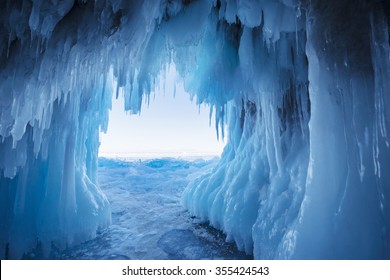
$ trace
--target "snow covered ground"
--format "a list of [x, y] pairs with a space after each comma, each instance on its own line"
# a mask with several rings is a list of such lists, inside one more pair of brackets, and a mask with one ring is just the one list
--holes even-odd
[[102, 189], [110, 201], [112, 213], [112, 226], [98, 234], [97, 238], [66, 250], [53, 257], [63, 259], [245, 259], [252, 258], [237, 250], [234, 244], [225, 242], [225, 235], [192, 216], [181, 205], [181, 195], [188, 182], [195, 177], [210, 171], [214, 167], [218, 160], [217, 158], [206, 160], [200, 159], [186, 160], [169, 158], [142, 160], [126, 159], [126, 160], [99, 158], [99, 182]]

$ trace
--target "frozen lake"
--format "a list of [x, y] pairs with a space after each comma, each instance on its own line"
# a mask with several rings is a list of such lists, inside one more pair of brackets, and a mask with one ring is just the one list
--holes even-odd
[[207, 224], [192, 216], [184, 209], [181, 203], [181, 195], [188, 182], [193, 178], [210, 171], [219, 159], [205, 160], [201, 159], [193, 160], [183, 160], [170, 158], [146, 160], [124, 160], [99, 158], [99, 184], [110, 201], [112, 213], [112, 225], [98, 234], [97, 238], [66, 250], [58, 254], [55, 258], [66, 259], [249, 259], [253, 258], [238, 250], [234, 244], [225, 242], [225, 235]]

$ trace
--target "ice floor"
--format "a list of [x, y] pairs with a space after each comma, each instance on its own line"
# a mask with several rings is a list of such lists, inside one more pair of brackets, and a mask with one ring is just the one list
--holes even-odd
[[218, 159], [203, 160], [154, 159], [150, 160], [123, 160], [99, 158], [99, 183], [111, 203], [112, 217], [112, 225], [107, 229], [99, 233], [95, 239], [76, 246], [57, 254], [54, 258], [67, 259], [248, 259], [253, 258], [237, 250], [234, 244], [225, 242], [225, 234], [211, 227], [189, 214], [183, 207], [180, 202], [182, 191], [191, 179], [210, 170], [216, 163]]

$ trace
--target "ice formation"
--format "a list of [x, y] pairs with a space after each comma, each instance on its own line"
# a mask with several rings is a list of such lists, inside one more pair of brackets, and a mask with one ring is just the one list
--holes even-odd
[[[39, 1], [8, 0], [0, 2], [0, 257], [17, 258], [38, 246], [46, 252], [91, 238], [98, 228], [107, 226], [111, 220], [108, 202], [97, 186], [97, 154], [99, 146], [99, 131], [106, 128], [112, 94], [124, 94], [126, 110], [139, 113], [142, 101], [155, 86], [157, 77], [169, 63], [175, 63], [188, 92], [212, 106], [216, 116], [217, 131], [226, 124], [229, 131], [227, 146], [214, 172], [193, 181], [184, 192], [183, 202], [189, 211], [221, 229], [242, 249], [258, 258], [390, 258], [390, 115], [390, 59], [389, 36], [390, 2], [385, 0], [336, 1], [306, 0], [144, 0], [67, 0]], [[112, 89], [112, 80], [116, 80], [117, 88]]]

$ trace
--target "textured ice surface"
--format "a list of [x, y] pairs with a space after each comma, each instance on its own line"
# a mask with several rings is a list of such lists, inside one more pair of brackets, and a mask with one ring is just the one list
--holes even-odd
[[54, 258], [69, 259], [234, 259], [251, 258], [235, 248], [234, 243], [225, 243], [225, 238], [221, 233], [190, 215], [183, 207], [180, 202], [181, 193], [190, 180], [199, 175], [209, 171], [219, 159], [209, 160], [185, 160], [168, 158], [148, 160], [123, 160], [99, 158], [99, 184], [110, 202], [112, 211], [112, 225], [98, 234], [97, 238], [53, 255]]
[[[390, 110], [390, 93], [389, 1], [258, 0], [140, 1], [111, 0], [87, 1], [32, 1], [10, 0], [0, 2], [0, 215], [0, 256], [18, 257], [38, 243], [48, 252], [53, 245], [61, 247], [93, 238], [97, 229], [108, 226], [111, 217], [108, 202], [97, 186], [97, 156], [100, 130], [106, 130], [112, 94], [124, 94], [126, 110], [139, 114], [143, 98], [147, 98], [168, 64], [174, 63], [187, 91], [201, 102], [210, 104], [216, 117], [216, 129], [223, 138], [220, 128], [226, 124], [229, 130], [228, 142], [221, 160], [212, 172], [190, 183], [183, 197], [184, 205], [194, 214], [223, 230], [242, 249], [258, 258], [390, 258]], [[118, 88], [111, 88], [115, 79]]]

